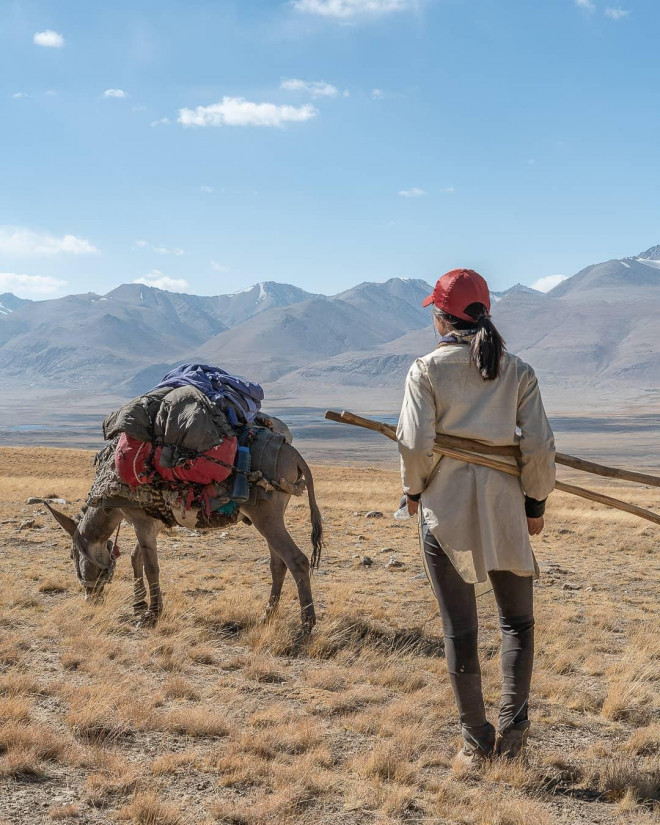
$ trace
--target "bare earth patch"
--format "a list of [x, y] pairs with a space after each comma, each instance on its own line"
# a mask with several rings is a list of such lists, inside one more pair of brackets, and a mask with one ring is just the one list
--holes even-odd
[[[379, 469], [314, 467], [327, 538], [325, 558], [312, 580], [320, 623], [306, 643], [298, 638], [299, 614], [293, 581], [288, 577], [280, 611], [267, 626], [260, 623], [269, 588], [268, 554], [255, 530], [241, 524], [226, 533], [172, 530], [160, 541], [165, 613], [155, 630], [134, 630], [129, 552], [134, 536], [125, 524], [119, 537], [124, 555], [103, 605], [86, 605], [75, 581], [67, 538], [39, 504], [26, 505], [27, 496], [62, 496], [71, 515], [79, 509], [92, 476], [91, 453], [79, 450], [1, 448], [0, 465], [0, 824], [129, 822], [139, 825], [209, 825], [449, 823], [504, 825], [607, 823], [647, 825], [658, 820], [660, 757], [657, 527], [559, 493], [551, 496], [546, 531], [534, 544], [543, 574], [536, 585], [537, 651], [532, 700], [530, 765], [492, 763], [481, 777], [462, 775], [451, 767], [460, 736], [442, 654], [442, 628], [431, 592], [423, 576], [414, 524], [391, 520], [400, 493], [397, 474]], [[486, 699], [493, 717], [499, 696], [498, 632], [492, 595], [480, 597], [481, 647]], [[593, 487], [658, 510], [658, 490], [591, 483]], [[308, 551], [308, 511], [304, 499], [291, 502], [289, 523], [299, 545]], [[384, 519], [365, 519], [370, 510], [382, 510]], [[392, 555], [404, 566], [386, 567]]]

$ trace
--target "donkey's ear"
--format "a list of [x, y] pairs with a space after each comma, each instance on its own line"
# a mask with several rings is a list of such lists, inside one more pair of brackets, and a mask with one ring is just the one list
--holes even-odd
[[46, 502], [44, 502], [45, 505], [62, 528], [72, 537], [77, 528], [77, 524], [75, 520], [55, 509]]

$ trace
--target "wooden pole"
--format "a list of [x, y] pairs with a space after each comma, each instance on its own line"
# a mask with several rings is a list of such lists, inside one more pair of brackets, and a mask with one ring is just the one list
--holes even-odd
[[[645, 509], [581, 487], [556, 481], [556, 489], [627, 512], [660, 525], [660, 515]], [[437, 444], [433, 447], [433, 452], [468, 463], [487, 467], [511, 475], [520, 476], [520, 468], [482, 455], [474, 455], [464, 450]], [[381, 433], [393, 441], [397, 441], [396, 432], [394, 427], [385, 423], [365, 418], [346, 411], [339, 413], [332, 411], [327, 411], [325, 415], [326, 419], [341, 423], [347, 423]]]
[[[556, 453], [556, 463], [589, 473], [611, 478], [660, 487], [660, 477], [652, 475], [604, 465], [562, 453]], [[435, 444], [440, 447], [455, 448], [484, 455], [512, 455], [521, 458], [520, 448], [515, 445], [501, 447], [484, 444], [475, 440], [444, 435], [437, 435]], [[331, 411], [327, 411], [326, 418], [341, 423], [350, 423], [380, 432], [389, 437], [389, 433], [396, 434], [396, 428], [392, 425], [364, 418], [344, 410], [341, 414]]]
[[593, 462], [566, 454], [560, 453], [556, 453], [556, 463], [586, 472], [602, 476], [639, 483], [652, 486], [660, 487], [660, 478], [652, 475], [624, 469], [611, 467]]

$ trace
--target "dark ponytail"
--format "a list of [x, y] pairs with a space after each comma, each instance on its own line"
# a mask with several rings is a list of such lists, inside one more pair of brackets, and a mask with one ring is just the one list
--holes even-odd
[[444, 318], [458, 330], [468, 330], [477, 329], [471, 344], [471, 363], [475, 365], [484, 380], [493, 380], [499, 376], [501, 359], [505, 348], [505, 342], [493, 322], [485, 307], [482, 303], [472, 303], [465, 308], [464, 312], [475, 321], [466, 321], [441, 311], [436, 310], [437, 314]]

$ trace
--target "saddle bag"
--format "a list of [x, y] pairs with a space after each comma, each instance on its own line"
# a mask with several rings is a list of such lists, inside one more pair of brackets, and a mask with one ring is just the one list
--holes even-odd
[[233, 470], [237, 447], [237, 438], [227, 436], [222, 443], [196, 456], [170, 467], [164, 465], [161, 459], [163, 448], [122, 433], [119, 439], [115, 453], [115, 468], [121, 481], [131, 487], [152, 483], [159, 479], [171, 482], [205, 485], [223, 481], [229, 477]]

